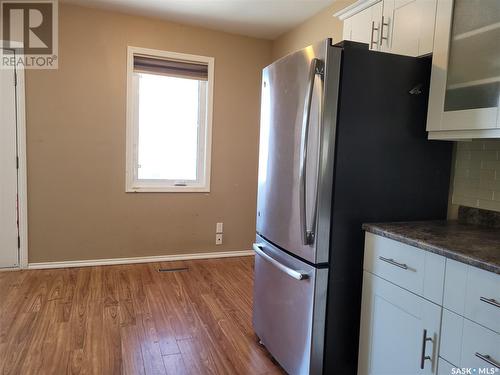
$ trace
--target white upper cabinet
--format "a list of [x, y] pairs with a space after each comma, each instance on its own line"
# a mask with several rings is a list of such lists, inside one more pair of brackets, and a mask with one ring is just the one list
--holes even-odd
[[429, 104], [427, 127], [430, 139], [500, 138], [500, 0], [438, 0]]
[[436, 0], [360, 0], [334, 15], [344, 21], [343, 39], [366, 43], [370, 45], [370, 49], [411, 56], [422, 56], [432, 53], [436, 8]]
[[422, 56], [432, 53], [436, 6], [436, 0], [383, 0], [382, 38], [381, 41], [382, 50], [393, 53], [411, 56]]
[[380, 41], [380, 32], [382, 12], [382, 2], [379, 2], [353, 15], [353, 16], [346, 20], [348, 26], [344, 31], [344, 39], [356, 41], [368, 44], [370, 49], [377, 50], [380, 48], [379, 39]]
[[343, 39], [366, 43], [373, 50], [411, 56], [423, 56], [432, 54], [432, 69], [427, 124], [430, 139], [454, 140], [480, 138], [500, 138], [500, 0], [360, 0], [334, 15], [344, 22]]

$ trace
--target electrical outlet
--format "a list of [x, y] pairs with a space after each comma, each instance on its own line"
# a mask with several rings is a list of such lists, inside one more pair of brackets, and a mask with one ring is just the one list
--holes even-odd
[[219, 233], [217, 234], [216, 235], [216, 245], [222, 245], [223, 241], [223, 234]]
[[223, 223], [217, 223], [216, 226], [216, 233], [218, 234], [223, 233]]

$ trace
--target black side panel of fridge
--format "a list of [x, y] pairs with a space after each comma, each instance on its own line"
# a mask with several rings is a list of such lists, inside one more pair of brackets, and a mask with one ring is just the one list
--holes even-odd
[[429, 58], [414, 58], [368, 51], [346, 45], [343, 51], [337, 126], [336, 154], [331, 235], [330, 271], [328, 291], [324, 374], [356, 374], [361, 301], [364, 236], [361, 226], [366, 222], [377, 222], [446, 219], [452, 154], [452, 142], [427, 141], [426, 118], [431, 63]]

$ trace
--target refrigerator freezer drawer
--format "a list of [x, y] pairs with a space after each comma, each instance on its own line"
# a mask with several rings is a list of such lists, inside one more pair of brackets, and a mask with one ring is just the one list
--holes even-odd
[[290, 375], [307, 374], [321, 374], [323, 363], [324, 334], [326, 299], [328, 268], [319, 269], [311, 266], [287, 254], [258, 236], [254, 248], [256, 253], [255, 260], [254, 308], [253, 322], [255, 331], [265, 346], [271, 354]]

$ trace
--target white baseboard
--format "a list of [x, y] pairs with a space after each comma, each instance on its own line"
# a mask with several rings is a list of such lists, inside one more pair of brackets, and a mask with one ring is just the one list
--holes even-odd
[[250, 256], [254, 254], [254, 250], [246, 250], [242, 251], [211, 252], [207, 253], [182, 254], [176, 255], [156, 256], [142, 257], [122, 258], [102, 259], [88, 260], [53, 262], [29, 263], [27, 269], [43, 269], [62, 268], [85, 267], [93, 266], [114, 265], [127, 264], [144, 263], [161, 262], [202, 259], [222, 258], [235, 257]]
[[20, 268], [19, 267], [15, 267], [13, 268], [0, 268], [0, 272], [6, 272], [19, 271]]

